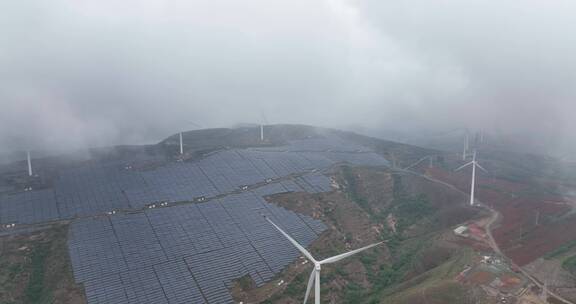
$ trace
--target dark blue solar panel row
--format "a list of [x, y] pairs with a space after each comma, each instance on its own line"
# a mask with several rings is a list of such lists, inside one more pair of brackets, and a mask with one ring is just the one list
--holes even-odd
[[78, 216], [86, 216], [98, 214], [110, 211], [116, 209], [128, 209], [129, 205], [128, 200], [123, 190], [137, 188], [141, 186], [144, 182], [138, 172], [125, 171], [120, 164], [111, 163], [111, 164], [97, 166], [93, 165], [67, 170], [62, 173], [56, 181], [54, 188], [61, 218], [70, 218]]
[[289, 192], [302, 192], [303, 190], [302, 188], [293, 181], [291, 180], [283, 180], [285, 181], [281, 181], [281, 183], [285, 189]]
[[162, 201], [187, 201], [199, 196], [211, 197], [221, 193], [207, 177], [196, 163], [172, 163], [156, 170], [143, 172], [142, 174], [147, 184], [136, 190], [130, 191], [129, 195], [131, 206], [140, 207], [153, 202]]
[[314, 187], [307, 182], [304, 178], [300, 177], [294, 180], [294, 181], [300, 188], [304, 189], [304, 192], [314, 193], [318, 192]]
[[[128, 299], [128, 304], [167, 304], [169, 303], [166, 295], [163, 290], [158, 277], [153, 267], [144, 267], [120, 273], [123, 285]], [[103, 292], [107, 292], [104, 289]]]
[[127, 271], [128, 267], [118, 239], [109, 218], [99, 218], [97, 219], [85, 219], [73, 222], [69, 230], [68, 242], [71, 260], [74, 272], [76, 282], [86, 282], [121, 272]]
[[208, 158], [199, 163], [199, 166], [207, 177], [218, 189], [221, 193], [225, 193], [230, 192], [237, 189], [237, 186], [228, 179], [227, 174], [229, 170], [226, 164], [216, 160], [212, 157]]
[[183, 260], [175, 259], [174, 261], [153, 266], [156, 272], [160, 283], [170, 304], [181, 304], [196, 303], [201, 304], [206, 303], [204, 298], [200, 291], [199, 287], [190, 270]]
[[266, 179], [255, 166], [244, 157], [240, 155], [237, 151], [233, 150], [234, 151], [226, 151], [221, 153], [215, 154], [212, 158], [213, 161], [220, 162], [227, 165], [224, 172], [229, 181], [235, 186], [256, 184], [261, 182]]
[[[63, 171], [55, 181], [54, 190], [33, 191], [0, 198], [0, 223], [35, 223], [58, 219], [101, 214], [114, 210], [140, 209], [150, 203], [164, 201], [189, 201], [198, 197], [210, 197], [235, 191], [241, 186], [258, 184], [266, 180], [279, 178], [313, 169], [323, 169], [339, 162], [347, 162], [360, 165], [385, 165], [389, 163], [377, 154], [352, 147], [341, 140], [331, 138], [295, 141], [291, 145], [283, 147], [286, 151], [303, 151], [299, 152], [277, 151], [271, 148], [263, 149], [228, 150], [216, 153], [196, 162], [171, 163], [153, 170], [143, 171], [125, 169], [125, 164], [116, 162], [97, 165], [93, 164]], [[330, 190], [323, 182], [317, 182], [322, 177], [305, 177], [294, 182], [283, 180], [280, 191], [304, 191], [315, 192]]]
[[307, 246], [326, 228], [321, 222], [265, 202], [260, 196], [250, 192], [246, 192], [203, 203], [174, 206], [169, 208], [149, 209], [144, 212], [91, 219], [76, 220], [70, 227], [69, 248], [76, 280], [85, 285], [89, 303], [202, 303], [233, 303], [229, 291], [233, 280], [248, 274], [259, 286], [268, 281], [296, 258], [299, 254], [263, 217], [268, 216], [294, 236], [298, 241]]
[[301, 178], [297, 179], [306, 183], [312, 187], [312, 191], [307, 191], [310, 192], [327, 192], [331, 190], [331, 179], [326, 176], [322, 174], [316, 173], [311, 173], [313, 174], [309, 174], [303, 175]]
[[294, 179], [295, 180], [286, 180], [258, 187], [252, 191], [260, 196], [265, 196], [278, 193], [291, 192], [306, 192], [313, 193], [328, 192], [332, 190], [331, 181], [329, 177], [319, 173], [310, 173]]
[[[143, 212], [75, 221], [70, 228], [69, 248], [76, 281], [84, 283], [89, 303], [202, 303], [206, 299], [211, 303], [227, 303], [232, 301], [228, 292], [232, 280], [248, 273], [258, 286], [269, 280], [300, 254], [261, 216], [268, 215], [303, 244], [308, 245], [326, 228], [321, 222], [266, 203], [261, 196], [289, 191], [321, 192], [330, 190], [330, 179], [320, 173], [310, 173], [300, 177], [266, 185], [252, 191], [203, 203], [148, 210]], [[127, 170], [121, 162], [87, 166], [64, 171], [55, 182], [54, 189], [28, 192], [0, 198], [0, 223], [34, 223], [78, 216], [101, 214], [111, 210], [139, 208], [151, 202], [166, 201], [186, 201], [201, 196], [209, 197], [233, 191], [244, 185], [251, 185], [309, 170], [326, 168], [337, 162], [347, 162], [364, 165], [387, 165], [386, 161], [375, 153], [338, 147], [341, 143], [308, 140], [294, 143], [285, 150], [261, 149], [231, 150], [221, 152], [196, 162], [174, 163], [148, 171]], [[223, 263], [214, 263], [217, 257], [222, 259]]]
[[51, 221], [60, 219], [53, 189], [46, 189], [48, 190], [28, 191], [19, 195], [3, 197], [0, 201], [0, 223], [14, 223], [19, 222], [30, 223]]
[[280, 177], [279, 174], [278, 176], [264, 158], [254, 157], [257, 155], [247, 155], [245, 151], [241, 150], [237, 152], [241, 154], [242, 155], [244, 155], [245, 159], [249, 161], [260, 173], [265, 179], [274, 179]]
[[139, 213], [135, 214], [121, 214], [110, 218], [117, 238], [129, 269], [136, 269], [144, 266], [153, 265], [164, 262], [168, 260], [160, 243], [154, 231], [146, 214], [144, 213]]
[[250, 248], [246, 245], [241, 245], [229, 250], [218, 250], [206, 253], [195, 255], [185, 258], [186, 263], [197, 280], [201, 290], [206, 297], [208, 303], [233, 303], [232, 298], [228, 291], [232, 281], [236, 278], [240, 278], [247, 272], [242, 263], [242, 258], [246, 253], [254, 255], [254, 252], [249, 252]]
[[148, 216], [160, 243], [170, 261], [177, 260], [187, 255], [205, 251], [211, 247], [209, 242], [203, 241], [210, 239], [205, 236], [212, 234], [211, 227], [201, 214], [200, 214], [196, 205], [181, 205], [170, 208], [151, 210], [147, 213]]
[[[87, 301], [91, 304], [123, 304], [128, 303], [128, 299], [120, 273], [114, 274], [115, 275], [97, 277], [90, 281], [84, 284]], [[104, 289], [107, 292], [103, 292]]]

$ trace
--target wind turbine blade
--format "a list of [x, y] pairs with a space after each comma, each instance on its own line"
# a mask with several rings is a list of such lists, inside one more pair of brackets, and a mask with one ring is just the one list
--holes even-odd
[[380, 243], [375, 243], [358, 249], [342, 254], [332, 257], [323, 260], [318, 263], [322, 264], [333, 263], [341, 260], [348, 257], [363, 251], [384, 243], [385, 242], [378, 242]]
[[189, 124], [194, 126], [198, 128], [203, 128], [202, 125], [199, 124], [189, 120], [188, 123]]
[[315, 277], [315, 268], [313, 268], [309, 279], [305, 296], [303, 304], [306, 304], [307, 301], [312, 287], [314, 283]]
[[469, 162], [469, 163], [463, 165], [456, 169], [455, 171], [458, 171], [470, 165], [471, 164], [473, 164], [473, 162]]
[[476, 166], [485, 172], [487, 173], [489, 172], [480, 165], [476, 162], [476, 164], [475, 162]]
[[261, 111], [261, 118], [263, 123], [265, 124], [269, 124], [269, 123], [265, 114], [264, 111]]
[[266, 216], [266, 220], [271, 223], [274, 227], [288, 239], [295, 247], [311, 261], [315, 263], [316, 263], [316, 261], [310, 253], [302, 246], [285, 232], [275, 224], [268, 218]]

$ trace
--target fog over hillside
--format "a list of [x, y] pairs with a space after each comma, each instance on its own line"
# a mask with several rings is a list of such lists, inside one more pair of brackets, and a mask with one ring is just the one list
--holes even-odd
[[114, 1], [25, 0], [0, 2], [0, 150], [37, 149], [63, 149], [114, 144], [155, 142], [181, 129], [228, 126], [243, 122], [259, 122], [263, 112], [270, 123], [300, 123], [365, 131], [372, 134], [387, 130], [415, 132], [459, 128], [482, 128], [495, 134], [514, 135], [548, 153], [564, 151], [574, 146], [573, 121], [576, 74], [576, 38], [573, 34], [576, 3], [565, 0], [549, 1], [475, 0], [471, 1], [291, 0], [200, 1], [194, 0], [136, 0]]

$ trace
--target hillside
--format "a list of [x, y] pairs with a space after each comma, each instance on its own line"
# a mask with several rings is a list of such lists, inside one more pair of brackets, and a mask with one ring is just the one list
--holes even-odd
[[[327, 257], [383, 239], [386, 244], [326, 268], [322, 272], [323, 303], [495, 303], [503, 300], [521, 303], [537, 303], [538, 286], [547, 264], [566, 263], [557, 272], [573, 272], [571, 259], [576, 249], [576, 234], [567, 233], [576, 222], [569, 193], [576, 183], [561, 163], [531, 155], [525, 156], [480, 149], [480, 162], [491, 174], [478, 176], [478, 199], [488, 207], [468, 207], [469, 171], [451, 172], [462, 163], [459, 155], [382, 140], [336, 130], [293, 125], [277, 125], [265, 127], [265, 141], [260, 141], [258, 128], [196, 130], [183, 133], [184, 154], [180, 156], [178, 134], [151, 146], [128, 146], [94, 149], [86, 153], [34, 160], [37, 177], [26, 177], [25, 164], [15, 163], [0, 167], [0, 266], [0, 285], [11, 286], [0, 290], [0, 303], [26, 303], [38, 298], [57, 303], [190, 303], [290, 303], [297, 303], [303, 300], [310, 267], [294, 248], [264, 220], [263, 214], [274, 220], [319, 257]], [[564, 275], [562, 280], [547, 286], [570, 299], [575, 281]], [[452, 230], [463, 224], [468, 231], [457, 236]], [[52, 267], [70, 270], [57, 272]], [[494, 248], [492, 233], [498, 247]], [[526, 274], [517, 271], [522, 266]]]

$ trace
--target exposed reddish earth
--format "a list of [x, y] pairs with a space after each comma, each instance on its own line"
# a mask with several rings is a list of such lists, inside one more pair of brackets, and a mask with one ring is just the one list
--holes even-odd
[[[488, 178], [477, 175], [477, 184], [476, 191], [477, 199], [498, 211], [502, 216], [501, 220], [493, 231], [493, 235], [501, 250], [519, 266], [523, 266], [566, 243], [576, 239], [576, 233], [567, 233], [576, 230], [576, 217], [572, 216], [560, 219], [561, 216], [569, 212], [573, 203], [561, 197], [552, 195], [530, 193], [531, 185], [508, 181], [496, 178]], [[470, 172], [465, 170], [461, 172], [450, 172], [437, 168], [428, 168], [426, 173], [437, 179], [444, 181], [453, 185], [465, 192], [469, 192], [470, 186]]]
[[468, 276], [467, 280], [470, 284], [477, 285], [485, 285], [490, 283], [495, 277], [495, 275], [489, 272], [485, 271], [478, 271]]

